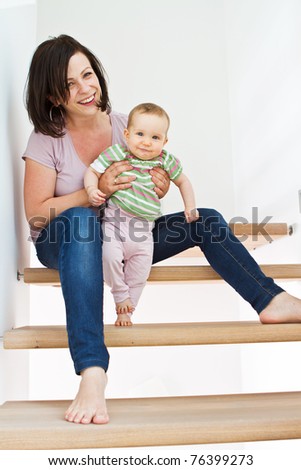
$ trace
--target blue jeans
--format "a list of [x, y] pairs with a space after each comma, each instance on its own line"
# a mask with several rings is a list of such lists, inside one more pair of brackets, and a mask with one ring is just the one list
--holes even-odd
[[[102, 260], [102, 233], [101, 222], [92, 209], [76, 207], [67, 210], [53, 220], [41, 233], [36, 243], [37, 256], [42, 264], [50, 268], [59, 270], [66, 310], [69, 347], [77, 375], [86, 367], [99, 366], [107, 370], [109, 361], [109, 354], [104, 343], [103, 326], [103, 283]], [[153, 264], [195, 246], [199, 246], [208, 261], [215, 271], [241, 295], [259, 313], [268, 305], [272, 298], [283, 291], [271, 278], [266, 277], [250, 254], [234, 235], [221, 215], [213, 209], [199, 209], [200, 219], [196, 222], [190, 224], [186, 223], [183, 212], [164, 216], [157, 220], [153, 231], [154, 241], [154, 249]]]

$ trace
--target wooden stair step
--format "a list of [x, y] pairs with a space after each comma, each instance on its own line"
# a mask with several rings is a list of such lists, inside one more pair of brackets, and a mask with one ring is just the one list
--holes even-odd
[[[211, 266], [154, 266], [151, 270], [148, 282], [203, 282], [222, 281], [221, 277], [213, 270]], [[24, 282], [30, 284], [60, 286], [60, 281], [59, 274], [57, 270], [45, 268], [24, 268]], [[278, 280], [296, 281], [301, 279], [301, 264], [273, 264], [271, 265], [262, 265], [260, 266], [263, 272], [268, 276]]]
[[[292, 228], [285, 223], [252, 224], [230, 223], [231, 228], [235, 234], [248, 249], [253, 249], [264, 244], [270, 243], [279, 238], [292, 234]], [[219, 275], [209, 266], [154, 266], [151, 271], [148, 282], [200, 281], [221, 281]], [[60, 281], [58, 271], [45, 268], [24, 268], [24, 283], [40, 285], [60, 285]], [[301, 279], [301, 266], [297, 265], [268, 265], [262, 266], [263, 271], [268, 275], [276, 279]], [[196, 247], [185, 251], [177, 256], [180, 257], [199, 257], [202, 253], [200, 249]]]
[[[138, 324], [125, 328], [118, 328], [113, 325], [105, 325], [105, 339], [107, 347], [171, 346], [188, 345], [233, 344], [301, 341], [301, 324], [262, 324], [258, 321], [230, 321], [228, 322], [173, 323], [145, 324]], [[67, 334], [65, 326], [27, 326], [13, 329], [4, 333], [3, 344], [5, 349], [68, 348]]]
[[7, 402], [0, 407], [0, 450], [33, 449], [69, 449], [183, 445], [191, 445], [215, 443], [244, 442], [268, 440], [301, 439], [301, 392], [276, 393], [180, 397], [148, 398], [114, 399], [108, 400], [110, 422], [105, 425], [77, 425], [64, 421], [63, 416], [70, 403], [65, 401], [35, 401]]

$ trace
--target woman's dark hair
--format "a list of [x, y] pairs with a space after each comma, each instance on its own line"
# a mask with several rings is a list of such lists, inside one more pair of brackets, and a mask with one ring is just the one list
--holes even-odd
[[54, 106], [52, 102], [61, 101], [68, 101], [69, 97], [67, 78], [68, 67], [70, 58], [75, 54], [79, 52], [85, 55], [89, 61], [99, 81], [102, 94], [100, 102], [96, 105], [103, 111], [110, 112], [111, 108], [108, 93], [105, 70], [96, 56], [88, 49], [73, 38], [67, 35], [61, 35], [45, 41], [38, 46], [33, 56], [28, 74], [26, 88], [26, 105], [30, 121], [33, 123], [36, 132], [40, 132], [53, 137], [60, 137], [64, 135], [65, 120], [64, 111], [61, 106]]

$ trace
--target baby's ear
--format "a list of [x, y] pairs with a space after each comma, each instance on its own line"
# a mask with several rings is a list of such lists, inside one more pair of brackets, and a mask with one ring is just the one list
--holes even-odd
[[168, 137], [166, 136], [165, 140], [164, 145], [168, 142]]
[[128, 129], [126, 127], [124, 130], [124, 135], [125, 139], [128, 139], [129, 133]]

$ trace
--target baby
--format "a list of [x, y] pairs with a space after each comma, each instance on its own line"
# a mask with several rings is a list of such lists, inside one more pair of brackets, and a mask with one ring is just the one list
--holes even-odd
[[[98, 188], [99, 179], [104, 171], [115, 161], [128, 160], [133, 169], [128, 172], [124, 172], [121, 176], [135, 175], [136, 179], [132, 183], [131, 188], [117, 191], [109, 198], [103, 221], [104, 236], [103, 253], [104, 280], [110, 287], [115, 300], [117, 317], [116, 326], [132, 326], [131, 316], [137, 304], [150, 272], [153, 253], [153, 246], [152, 229], [155, 221], [161, 214], [160, 200], [154, 190], [154, 185], [149, 172], [152, 168], [160, 166], [165, 170], [169, 177], [180, 190], [184, 205], [184, 213], [187, 222], [195, 222], [199, 216], [196, 207], [193, 189], [189, 179], [184, 175], [180, 161], [162, 147], [168, 142], [167, 135], [170, 121], [167, 113], [160, 106], [150, 103], [144, 103], [135, 107], [129, 114], [127, 128], [123, 131], [127, 147], [117, 144], [106, 149], [91, 165], [88, 169], [85, 176], [85, 186], [90, 202], [93, 206], [98, 206], [104, 202], [105, 196]], [[137, 238], [137, 232], [144, 235]]]

